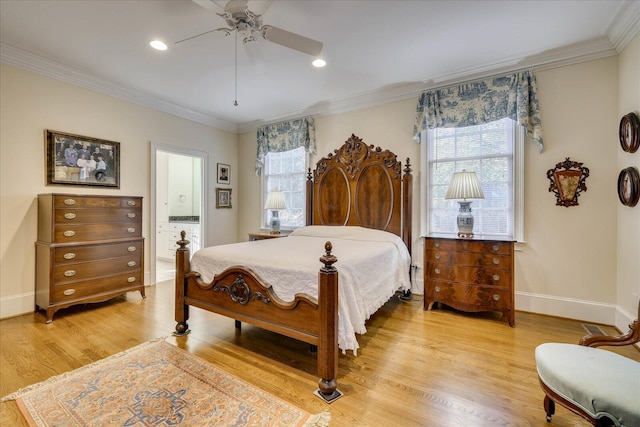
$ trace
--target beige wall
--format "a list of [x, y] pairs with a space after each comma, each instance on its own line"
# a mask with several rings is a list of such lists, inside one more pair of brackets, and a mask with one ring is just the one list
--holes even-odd
[[[633, 208], [627, 207], [617, 202], [617, 302], [619, 309], [616, 318], [616, 326], [623, 331], [627, 331], [628, 317], [635, 318], [638, 308], [638, 298], [640, 294], [640, 204]], [[618, 75], [619, 83], [618, 92], [617, 119], [632, 111], [640, 116], [640, 33], [630, 42], [619, 56], [619, 71]], [[640, 172], [640, 149], [635, 153], [625, 153], [617, 144], [617, 166], [614, 174], [617, 181], [618, 172], [630, 166], [635, 166]]]
[[[618, 298], [616, 288], [618, 203], [615, 189], [618, 171], [617, 153], [618, 99], [618, 57], [612, 57], [574, 65], [537, 72], [546, 149], [539, 154], [534, 143], [525, 144], [525, 242], [517, 245], [516, 266], [516, 309], [605, 323], [613, 324]], [[412, 141], [412, 129], [417, 98], [340, 114], [316, 118], [316, 134], [319, 152], [314, 161], [338, 148], [353, 132], [367, 143], [392, 150], [401, 158], [411, 157], [414, 171], [414, 228], [413, 262], [419, 265], [422, 274], [422, 243], [417, 234], [419, 219], [419, 146]], [[246, 234], [260, 227], [260, 179], [253, 174], [255, 154], [255, 131], [239, 135], [239, 178], [242, 191], [239, 202], [242, 207], [238, 221], [238, 240], [247, 240]], [[578, 206], [568, 208], [556, 206], [554, 195], [548, 191], [549, 183], [545, 173], [567, 157], [584, 164], [592, 173], [586, 182], [588, 190], [580, 197]], [[639, 258], [638, 247], [631, 249], [629, 256]]]
[[[136, 195], [144, 197], [143, 235], [145, 239], [145, 274], [149, 275], [150, 161], [150, 143], [191, 148], [208, 153], [209, 169], [215, 171], [216, 161], [231, 164], [233, 172], [237, 163], [237, 135], [216, 129], [13, 67], [2, 63], [0, 71], [0, 259], [0, 316], [5, 317], [34, 310], [34, 245], [37, 227], [37, 194], [51, 192], [92, 194]], [[44, 129], [49, 129], [121, 142], [121, 186], [120, 190], [75, 186], [45, 186]], [[211, 244], [234, 241], [237, 234], [235, 209], [216, 210], [214, 196], [209, 201], [208, 235], [205, 240]], [[215, 172], [209, 175], [209, 191], [213, 193], [215, 186]], [[225, 227], [215, 227], [219, 223], [224, 223]], [[238, 181], [232, 176], [232, 184]]]

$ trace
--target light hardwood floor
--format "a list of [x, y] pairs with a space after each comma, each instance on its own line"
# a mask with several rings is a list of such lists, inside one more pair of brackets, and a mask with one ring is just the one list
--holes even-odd
[[[369, 320], [367, 334], [359, 337], [360, 347], [357, 358], [351, 354], [339, 356], [338, 384], [345, 396], [328, 406], [312, 394], [317, 383], [315, 358], [305, 344], [245, 324], [238, 334], [232, 320], [192, 308], [189, 335], [168, 340], [227, 371], [312, 413], [328, 410], [332, 413], [332, 427], [353, 426], [587, 426], [586, 422], [561, 407], [557, 408], [552, 424], [546, 424], [542, 404], [543, 394], [538, 384], [533, 351], [538, 344], [549, 341], [576, 343], [585, 332], [580, 322], [520, 312], [516, 313], [516, 328], [511, 328], [500, 320], [500, 314], [465, 314], [442, 309], [424, 312], [418, 295], [413, 302], [403, 303], [394, 298]], [[173, 284], [169, 281], [147, 289], [147, 298], [143, 301], [137, 292], [104, 303], [77, 306], [57, 312], [52, 323], [47, 325], [41, 312], [0, 321], [0, 394], [4, 396], [20, 388], [93, 362], [159, 336], [170, 336], [175, 324], [173, 317]], [[15, 402], [0, 403], [0, 426], [25, 426]], [[627, 347], [613, 350], [640, 361], [640, 351]], [[603, 327], [604, 332], [616, 334], [615, 328]]]

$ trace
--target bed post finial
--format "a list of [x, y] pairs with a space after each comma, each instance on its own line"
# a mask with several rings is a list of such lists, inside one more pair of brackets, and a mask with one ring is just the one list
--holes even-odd
[[180, 238], [180, 240], [176, 242], [180, 247], [178, 250], [182, 249], [183, 250], [185, 249], [186, 245], [188, 245], [190, 243], [187, 239], [186, 241], [186, 233], [183, 229], [180, 233], [181, 240]]
[[325, 272], [333, 272], [337, 269], [332, 265], [337, 261], [337, 257], [331, 254], [332, 246], [331, 242], [327, 241], [325, 244], [325, 254], [319, 259], [324, 265], [321, 270]]
[[410, 163], [410, 158], [407, 157], [405, 167], [403, 171], [405, 174], [410, 175], [412, 171]]

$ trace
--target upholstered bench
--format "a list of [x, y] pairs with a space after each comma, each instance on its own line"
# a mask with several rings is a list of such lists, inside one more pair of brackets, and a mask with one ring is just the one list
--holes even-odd
[[548, 423], [555, 411], [555, 403], [558, 403], [586, 419], [594, 426], [615, 426], [636, 427], [640, 426], [640, 362], [628, 358], [607, 350], [593, 348], [599, 346], [616, 346], [632, 344], [640, 340], [640, 329], [637, 318], [628, 333], [619, 337], [590, 335], [583, 338], [579, 345], [559, 343], [547, 343], [539, 345], [534, 352], [539, 380], [545, 394], [544, 405]]

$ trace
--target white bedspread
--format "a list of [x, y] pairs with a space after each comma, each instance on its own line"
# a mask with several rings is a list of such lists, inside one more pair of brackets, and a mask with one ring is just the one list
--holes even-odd
[[355, 334], [366, 333], [365, 321], [399, 289], [404, 290], [411, 288], [409, 273], [411, 260], [407, 248], [399, 237], [388, 232], [352, 226], [308, 226], [297, 229], [285, 238], [270, 239], [217, 246], [201, 249], [194, 254], [191, 261], [191, 270], [200, 273], [203, 280], [210, 282], [215, 275], [232, 266], [249, 267], [267, 284], [272, 286], [277, 296], [284, 301], [292, 301], [296, 294], [306, 294], [317, 300], [318, 292], [318, 273], [322, 265], [319, 259], [324, 253], [324, 243], [329, 240], [333, 246], [332, 253], [339, 260], [334, 265], [339, 273], [339, 348], [344, 352], [351, 350], [356, 354], [359, 347]]

